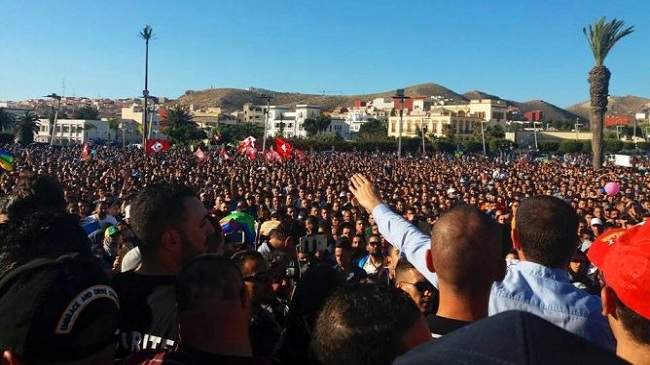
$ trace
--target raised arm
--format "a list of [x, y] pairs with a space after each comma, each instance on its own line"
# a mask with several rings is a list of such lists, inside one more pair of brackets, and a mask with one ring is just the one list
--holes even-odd
[[426, 253], [431, 244], [431, 238], [422, 232], [412, 224], [399, 215], [390, 210], [388, 206], [382, 203], [372, 183], [364, 176], [360, 174], [354, 174], [350, 181], [350, 190], [359, 202], [367, 211], [372, 214], [380, 232], [386, 239], [391, 244], [401, 251], [412, 265], [430, 282], [437, 287], [437, 275], [428, 270], [426, 263]]

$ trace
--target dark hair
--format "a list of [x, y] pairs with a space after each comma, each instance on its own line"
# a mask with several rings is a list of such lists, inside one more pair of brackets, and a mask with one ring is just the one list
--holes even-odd
[[399, 277], [404, 273], [409, 270], [417, 270], [409, 261], [404, 258], [400, 258], [395, 268], [395, 275], [396, 281], [398, 277]]
[[350, 251], [352, 248], [350, 240], [346, 237], [339, 237], [335, 244], [335, 248], [340, 248], [346, 251]]
[[143, 257], [151, 254], [158, 248], [163, 234], [169, 227], [178, 225], [184, 220], [185, 210], [184, 204], [186, 199], [196, 197], [193, 191], [188, 187], [181, 184], [163, 183], [149, 186], [136, 195], [131, 203], [130, 220], [130, 225], [140, 241], [140, 249]]
[[533, 262], [549, 267], [559, 268], [564, 267], [575, 251], [577, 247], [578, 238], [577, 234], [579, 218], [572, 207], [564, 201], [558, 198], [550, 196], [538, 196], [523, 201], [517, 211], [515, 225], [517, 235], [527, 259]]
[[372, 284], [359, 284], [341, 288], [328, 299], [318, 317], [310, 346], [312, 353], [320, 363], [332, 365], [355, 364], [391, 364], [395, 358], [407, 350], [402, 341], [403, 335], [419, 320], [421, 315], [415, 303], [402, 291], [393, 287], [384, 287]]
[[35, 212], [30, 215], [9, 221], [1, 226], [0, 233], [0, 277], [10, 270], [37, 258], [56, 258], [64, 254], [77, 253], [83, 256], [91, 256], [90, 244], [84, 230], [80, 227], [78, 217], [64, 213], [55, 215], [50, 212]]
[[338, 271], [329, 265], [317, 265], [307, 270], [298, 283], [292, 297], [286, 323], [286, 333], [279, 346], [279, 350], [276, 355], [280, 363], [293, 364], [308, 364], [309, 341], [312, 336], [312, 331], [318, 315], [327, 298], [344, 283], [344, 278]]
[[237, 266], [239, 270], [243, 273], [245, 263], [248, 261], [255, 261], [259, 264], [267, 264], [266, 259], [262, 255], [262, 254], [256, 251], [247, 250], [243, 250], [235, 253], [231, 258], [233, 263]]
[[31, 175], [25, 175], [20, 178], [17, 184], [12, 198], [7, 208], [8, 219], [18, 219], [29, 215], [37, 211], [47, 211], [55, 214], [64, 213], [66, 205], [63, 188], [56, 178], [49, 176], [43, 176], [35, 177]]
[[282, 221], [277, 227], [269, 231], [269, 237], [273, 237], [282, 240], [286, 239], [290, 234], [290, 229], [289, 225], [286, 221]]
[[618, 297], [615, 301], [616, 307], [616, 314], [620, 319], [625, 329], [633, 338], [637, 342], [646, 345], [650, 345], [650, 319], [645, 318], [623, 304]]
[[176, 284], [176, 296], [178, 313], [192, 309], [203, 301], [216, 298], [226, 300], [232, 300], [240, 298], [242, 293], [243, 283], [242, 274], [236, 265], [228, 258], [214, 254], [206, 254], [195, 257], [181, 270], [177, 277]]

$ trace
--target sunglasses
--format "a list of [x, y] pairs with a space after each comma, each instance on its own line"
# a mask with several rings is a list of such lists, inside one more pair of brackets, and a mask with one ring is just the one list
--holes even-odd
[[433, 290], [433, 286], [430, 282], [426, 281], [416, 282], [418, 283], [403, 282], [403, 283], [411, 285], [415, 287], [417, 291], [421, 293], [425, 293], [427, 291], [431, 291]]
[[271, 278], [271, 272], [269, 271], [263, 271], [243, 278], [243, 281], [248, 282], [268, 282]]
[[369, 241], [368, 244], [371, 245], [379, 245], [379, 242], [377, 241]]

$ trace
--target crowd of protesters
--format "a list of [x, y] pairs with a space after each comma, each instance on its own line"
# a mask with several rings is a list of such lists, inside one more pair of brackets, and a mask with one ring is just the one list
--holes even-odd
[[[506, 158], [440, 155], [396, 157], [392, 154], [350, 153], [307, 154], [304, 159], [275, 162], [242, 158], [224, 159], [214, 152], [200, 159], [184, 148], [146, 156], [139, 149], [98, 147], [90, 160], [81, 161], [79, 147], [34, 146], [13, 148], [15, 172], [0, 174], [0, 349], [7, 364], [75, 363], [176, 364], [238, 363], [317, 364], [523, 363], [574, 362], [645, 364], [650, 356], [650, 226], [641, 223], [650, 215], [650, 179], [644, 159], [634, 168], [611, 166], [593, 172], [586, 156], [535, 158], [526, 155]], [[254, 235], [223, 230], [220, 221], [234, 211], [254, 217]], [[603, 186], [614, 181], [620, 191], [612, 195]]]

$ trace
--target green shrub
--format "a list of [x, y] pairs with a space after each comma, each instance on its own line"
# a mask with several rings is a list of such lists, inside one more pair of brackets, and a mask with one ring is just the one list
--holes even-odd
[[624, 145], [623, 141], [617, 140], [605, 140], [604, 143], [604, 148], [605, 152], [611, 153], [615, 153], [618, 152], [623, 149]]
[[480, 142], [471, 140], [464, 143], [463, 144], [463, 148], [465, 152], [469, 153], [473, 153], [480, 152], [483, 150], [482, 143]]
[[642, 150], [650, 150], [650, 143], [646, 142], [638, 142], [636, 147]]
[[559, 143], [557, 142], [543, 142], [538, 144], [538, 149], [542, 152], [553, 152], [557, 151], [559, 147]]
[[582, 144], [582, 151], [583, 153], [587, 153], [591, 154], [592, 152], [592, 150], [591, 141], [583, 141]]
[[565, 140], [560, 143], [559, 147], [559, 151], [563, 153], [576, 153], [582, 151], [583, 146], [581, 142], [570, 140]]

